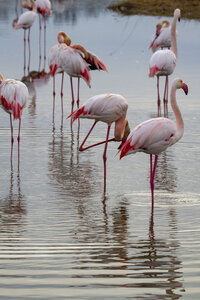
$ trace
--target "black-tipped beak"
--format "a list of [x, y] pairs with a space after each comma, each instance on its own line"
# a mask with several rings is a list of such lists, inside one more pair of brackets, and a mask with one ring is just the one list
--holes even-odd
[[187, 96], [188, 93], [188, 87], [184, 82], [182, 88]]
[[178, 19], [178, 22], [180, 22], [180, 16]]

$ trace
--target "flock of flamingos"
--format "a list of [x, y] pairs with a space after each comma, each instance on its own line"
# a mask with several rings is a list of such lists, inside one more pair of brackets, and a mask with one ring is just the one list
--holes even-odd
[[[184, 132], [184, 124], [181, 113], [176, 101], [176, 89], [183, 89], [186, 95], [189, 89], [182, 79], [178, 78], [174, 79], [171, 86], [170, 95], [170, 103], [175, 116], [175, 122], [169, 119], [167, 115], [168, 95], [168, 76], [172, 74], [175, 68], [177, 59], [176, 26], [181, 14], [180, 9], [176, 8], [174, 12], [173, 20], [171, 26], [168, 20], [163, 20], [156, 25], [156, 30], [155, 35], [150, 45], [153, 53], [150, 59], [149, 66], [149, 77], [157, 77], [157, 91], [158, 117], [147, 120], [143, 122], [130, 131], [128, 120], [126, 119], [128, 104], [125, 98], [118, 94], [101, 94], [91, 97], [79, 108], [79, 94], [80, 78], [84, 79], [87, 85], [90, 86], [91, 70], [107, 71], [106, 67], [100, 59], [94, 54], [85, 49], [82, 45], [71, 45], [71, 40], [69, 36], [63, 32], [59, 32], [57, 37], [58, 43], [51, 48], [48, 55], [48, 62], [51, 75], [53, 79], [53, 92], [55, 97], [55, 75], [62, 72], [61, 93], [62, 92], [64, 73], [69, 75], [71, 84], [72, 102], [72, 110], [68, 118], [71, 118], [71, 124], [78, 118], [94, 119], [94, 123], [79, 148], [80, 152], [101, 144], [105, 144], [103, 155], [104, 171], [104, 194], [106, 191], [106, 163], [108, 142], [113, 141], [121, 141], [119, 148], [120, 159], [127, 155], [139, 152], [143, 152], [150, 155], [150, 182], [152, 206], [154, 205], [154, 180], [158, 156], [163, 151], [180, 140]], [[28, 90], [26, 86], [23, 82], [12, 79], [5, 79], [0, 73], [0, 101], [1, 107], [10, 115], [11, 139], [11, 159], [12, 157], [12, 149], [14, 140], [12, 119], [19, 119], [18, 136], [18, 148], [20, 141], [20, 132], [22, 112], [26, 105], [28, 97]], [[30, 29], [34, 22], [38, 13], [44, 17], [51, 14], [51, 4], [49, 0], [27, 0], [22, 2], [22, 6], [28, 10], [20, 15], [15, 25], [15, 29], [21, 28], [28, 32], [30, 38]], [[98, 121], [102, 121], [108, 125], [107, 129], [106, 140], [95, 144], [84, 147], [86, 141]], [[164, 113], [164, 117], [160, 117], [160, 102], [159, 80], [160, 76], [165, 76], [165, 83], [163, 101]], [[72, 78], [76, 76], [78, 80], [77, 93], [77, 109], [74, 111], [74, 95]], [[115, 123], [114, 134], [114, 138], [109, 139], [110, 130], [112, 123]], [[54, 96], [53, 107], [53, 115], [54, 117], [55, 100]]]

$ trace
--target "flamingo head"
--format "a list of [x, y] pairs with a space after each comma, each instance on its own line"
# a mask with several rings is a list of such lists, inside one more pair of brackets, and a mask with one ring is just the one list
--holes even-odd
[[0, 73], [0, 85], [4, 79], [3, 75]]
[[130, 132], [130, 129], [129, 124], [127, 118], [125, 121], [126, 123], [123, 136], [121, 142], [121, 143], [118, 148], [118, 149], [122, 149], [121, 148], [126, 141], [128, 136]]
[[188, 94], [188, 87], [186, 83], [184, 83], [182, 79], [178, 78], [176, 78], [175, 80], [174, 78], [173, 85], [178, 89], [182, 88], [186, 95]]
[[181, 14], [181, 10], [178, 8], [174, 10], [174, 17], [177, 17], [179, 22], [180, 20]]

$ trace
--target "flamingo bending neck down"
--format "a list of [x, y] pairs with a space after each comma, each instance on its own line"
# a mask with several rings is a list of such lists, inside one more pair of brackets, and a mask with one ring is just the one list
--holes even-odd
[[164, 48], [168, 48], [168, 50], [171, 46], [171, 26], [169, 21], [167, 20], [161, 20], [156, 26], [156, 32], [154, 37], [151, 43], [150, 44], [149, 49], [151, 49], [153, 53], [154, 52], [159, 48], [163, 49]]
[[[172, 109], [176, 118], [176, 122], [173, 121], [167, 118], [161, 117], [150, 119], [140, 124], [134, 129], [131, 132], [127, 138], [126, 142], [122, 146], [119, 151], [120, 152], [120, 159], [125, 156], [134, 153], [138, 152], [142, 152], [150, 154], [150, 183], [151, 189], [152, 207], [154, 204], [154, 180], [157, 162], [158, 154], [166, 150], [170, 146], [171, 146], [180, 140], [183, 135], [184, 131], [184, 124], [181, 113], [177, 104], [176, 99], [176, 90], [182, 88], [187, 95], [188, 91], [188, 87], [181, 79], [177, 78], [173, 80], [170, 95], [170, 100]], [[153, 163], [152, 155], [155, 155], [154, 166]]]
[[11, 161], [12, 159], [12, 152], [14, 139], [13, 135], [12, 114], [13, 116], [13, 120], [17, 119], [19, 120], [18, 135], [18, 155], [19, 153], [20, 132], [21, 126], [21, 120], [22, 112], [24, 108], [26, 105], [28, 98], [28, 90], [25, 84], [20, 81], [12, 79], [4, 79], [1, 73], [0, 76], [0, 102], [1, 106], [6, 112], [10, 114], [11, 139]]
[[[71, 117], [73, 122], [78, 118], [82, 118], [93, 119], [94, 123], [83, 141], [79, 149], [81, 151], [91, 148], [95, 146], [100, 145], [105, 143], [104, 154], [103, 152], [104, 172], [104, 195], [106, 191], [106, 170], [107, 150], [108, 142], [113, 141], [122, 141], [122, 143], [125, 141], [130, 131], [128, 123], [126, 117], [128, 106], [126, 99], [122, 96], [117, 94], [101, 94], [92, 97], [86, 101], [83, 105], [72, 113], [68, 118]], [[99, 142], [92, 145], [86, 146], [88, 147], [83, 147], [90, 134], [98, 121], [102, 121], [108, 125], [106, 139], [105, 141]], [[110, 129], [113, 122], [115, 122], [114, 138], [110, 139], [109, 138]]]
[[151, 57], [151, 58], [149, 62], [149, 77], [154, 77], [156, 74], [157, 78], [157, 95], [158, 111], [158, 115], [160, 115], [160, 102], [159, 81], [159, 77], [162, 76], [166, 76], [164, 91], [163, 101], [164, 105], [164, 113], [165, 117], [167, 114], [168, 92], [168, 76], [172, 74], [174, 70], [176, 65], [177, 55], [177, 51], [176, 30], [176, 26], [177, 20], [180, 20], [180, 9], [176, 9], [175, 8], [173, 21], [171, 27], [171, 49], [157, 50]]

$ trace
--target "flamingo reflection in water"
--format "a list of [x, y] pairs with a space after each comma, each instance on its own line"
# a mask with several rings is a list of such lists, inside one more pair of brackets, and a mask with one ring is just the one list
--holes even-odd
[[[152, 207], [154, 204], [154, 180], [157, 162], [158, 154], [166, 150], [170, 146], [171, 146], [180, 140], [183, 135], [184, 131], [184, 124], [181, 113], [177, 104], [176, 99], [176, 89], [183, 89], [186, 95], [188, 92], [188, 87], [181, 79], [177, 78], [173, 80], [170, 95], [171, 106], [175, 116], [177, 122], [173, 122], [171, 119], [161, 117], [150, 119], [140, 124], [134, 129], [131, 132], [127, 138], [126, 142], [122, 146], [119, 151], [120, 153], [120, 159], [127, 155], [138, 152], [142, 152], [150, 154], [150, 183], [151, 189]], [[153, 155], [155, 155], [154, 165], [153, 163]]]
[[[84, 118], [93, 119], [94, 123], [79, 148], [80, 151], [84, 151], [95, 146], [100, 145], [105, 143], [105, 146], [103, 154], [104, 170], [104, 195], [106, 191], [106, 170], [107, 150], [108, 142], [113, 141], [124, 141], [127, 137], [130, 131], [127, 118], [126, 117], [128, 106], [126, 99], [122, 96], [117, 94], [101, 94], [92, 97], [86, 101], [83, 105], [72, 113], [68, 118], [71, 117], [73, 122], [78, 118]], [[104, 122], [108, 125], [107, 130], [106, 140], [86, 147], [83, 147], [85, 143], [98, 121]], [[109, 139], [110, 128], [113, 122], [115, 122], [114, 137], [115, 138]]]
[[25, 108], [28, 98], [28, 90], [25, 84], [20, 81], [12, 79], [4, 79], [1, 73], [0, 76], [0, 102], [1, 106], [10, 116], [11, 139], [11, 164], [12, 162], [12, 155], [14, 138], [13, 135], [13, 130], [12, 117], [13, 115], [13, 120], [17, 119], [19, 120], [18, 133], [18, 162], [19, 160], [19, 151], [20, 139], [21, 119], [22, 113], [24, 108]]
[[171, 49], [157, 50], [151, 57], [149, 63], [149, 77], [154, 77], [156, 74], [157, 78], [157, 98], [158, 112], [158, 116], [160, 116], [161, 112], [160, 105], [160, 101], [159, 80], [160, 76], [166, 76], [165, 83], [163, 100], [164, 110], [164, 116], [168, 117], [167, 116], [168, 93], [168, 76], [172, 74], [174, 71], [176, 65], [177, 55], [177, 51], [176, 30], [176, 26], [177, 20], [180, 20], [180, 16], [181, 14], [180, 9], [176, 9], [175, 8], [173, 21], [171, 27]]

